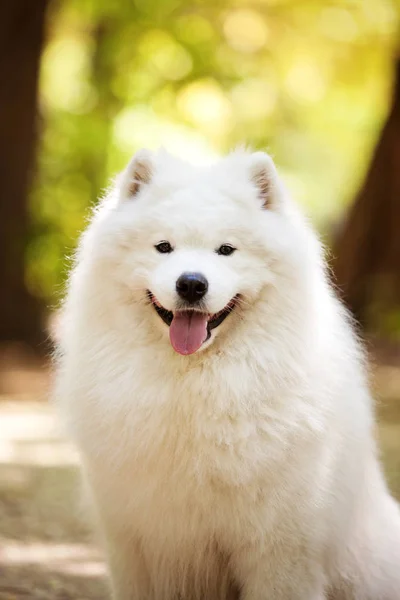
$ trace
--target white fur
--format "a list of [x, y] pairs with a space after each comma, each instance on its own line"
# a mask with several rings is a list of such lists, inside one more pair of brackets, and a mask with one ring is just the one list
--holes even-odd
[[[267, 154], [237, 151], [212, 167], [196, 169], [163, 153], [138, 153], [99, 208], [82, 239], [66, 298], [60, 344], [57, 394], [82, 457], [109, 560], [114, 596], [118, 600], [235, 599], [246, 600], [396, 600], [400, 598], [400, 515], [382, 477], [373, 436], [373, 411], [361, 354], [348, 319], [327, 281], [320, 245], [312, 230], [290, 201]], [[241, 303], [213, 333], [211, 338], [195, 355], [181, 356], [172, 349], [167, 328], [146, 298], [149, 289], [166, 309], [173, 310], [176, 304], [175, 280], [185, 270], [201, 271], [209, 280], [208, 312], [217, 313], [239, 292]], [[158, 254], [153, 245], [167, 239], [175, 248], [171, 254]], [[238, 248], [232, 256], [219, 256], [214, 250], [226, 242]]]

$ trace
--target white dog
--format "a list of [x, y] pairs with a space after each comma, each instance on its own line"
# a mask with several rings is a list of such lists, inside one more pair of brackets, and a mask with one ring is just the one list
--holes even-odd
[[374, 418], [361, 353], [348, 318], [329, 285], [320, 245], [313, 231], [291, 203], [267, 154], [242, 151], [234, 152], [215, 166], [197, 169], [164, 153], [138, 152], [94, 216], [81, 241], [66, 300], [61, 335], [57, 392], [80, 452], [106, 548], [115, 600], [400, 600], [400, 513], [384, 482], [373, 436]]

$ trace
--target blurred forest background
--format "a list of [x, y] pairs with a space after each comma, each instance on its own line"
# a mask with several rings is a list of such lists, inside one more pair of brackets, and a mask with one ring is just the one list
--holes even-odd
[[[290, 189], [312, 218], [331, 251], [331, 262], [338, 289], [362, 326], [376, 364], [375, 373], [384, 461], [392, 488], [400, 494], [400, 0], [12, 0], [0, 5], [0, 343], [7, 349], [0, 353], [0, 526], [0, 567], [7, 576], [0, 585], [0, 598], [101, 598], [96, 577], [102, 572], [70, 511], [75, 467], [70, 448], [53, 431], [51, 410], [43, 401], [48, 379], [47, 367], [30, 353], [22, 366], [15, 358], [21, 342], [40, 352], [46, 351], [47, 321], [61, 297], [68, 262], [89, 210], [113, 176], [138, 148], [164, 146], [172, 152], [201, 163], [243, 143], [271, 151]], [[54, 579], [40, 575], [44, 563]], [[1, 535], [7, 543], [1, 555]]]
[[[83, 227], [88, 207], [94, 204], [111, 177], [138, 148], [164, 146], [197, 162], [222, 153], [242, 142], [271, 150], [288, 184], [333, 247], [339, 285], [360, 320], [392, 337], [400, 332], [400, 235], [400, 124], [400, 91], [396, 90], [400, 7], [398, 0], [131, 0], [15, 0], [3, 3], [0, 10], [1, 54], [0, 129], [1, 135], [0, 164], [2, 184], [0, 226], [0, 278], [3, 290], [0, 299], [0, 339], [40, 339], [43, 314], [57, 304], [66, 271], [65, 255], [70, 254]], [[367, 176], [371, 158], [378, 145], [375, 164]]]

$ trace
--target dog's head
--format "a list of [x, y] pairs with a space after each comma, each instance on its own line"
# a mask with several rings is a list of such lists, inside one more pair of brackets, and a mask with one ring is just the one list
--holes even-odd
[[166, 154], [139, 151], [117, 181], [111, 200], [107, 201], [98, 221], [95, 249], [112, 269], [104, 269], [104, 286], [116, 285], [124, 290], [125, 307], [130, 310], [140, 306], [142, 322], [146, 320], [146, 326], [162, 331], [177, 352], [184, 355], [192, 354], [209, 346], [222, 331], [228, 334], [231, 327], [254, 306], [265, 290], [274, 290], [275, 304], [279, 305], [279, 294], [294, 293], [287, 287], [292, 285], [302, 264], [302, 248], [297, 233], [305, 229], [296, 225], [298, 218], [293, 216], [271, 158], [262, 152], [236, 151], [215, 165], [207, 168], [195, 168]]

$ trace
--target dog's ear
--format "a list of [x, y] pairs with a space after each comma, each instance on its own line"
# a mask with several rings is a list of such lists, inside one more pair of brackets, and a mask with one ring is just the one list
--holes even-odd
[[272, 159], [269, 155], [263, 152], [256, 152], [251, 154], [250, 161], [250, 174], [252, 182], [256, 185], [259, 197], [262, 203], [263, 208], [267, 209], [275, 207], [279, 205], [281, 196], [281, 188], [276, 168]]
[[121, 176], [121, 199], [130, 199], [136, 196], [143, 187], [144, 186], [150, 183], [154, 172], [154, 165], [152, 153], [149, 150], [141, 149], [133, 157], [124, 171]]

